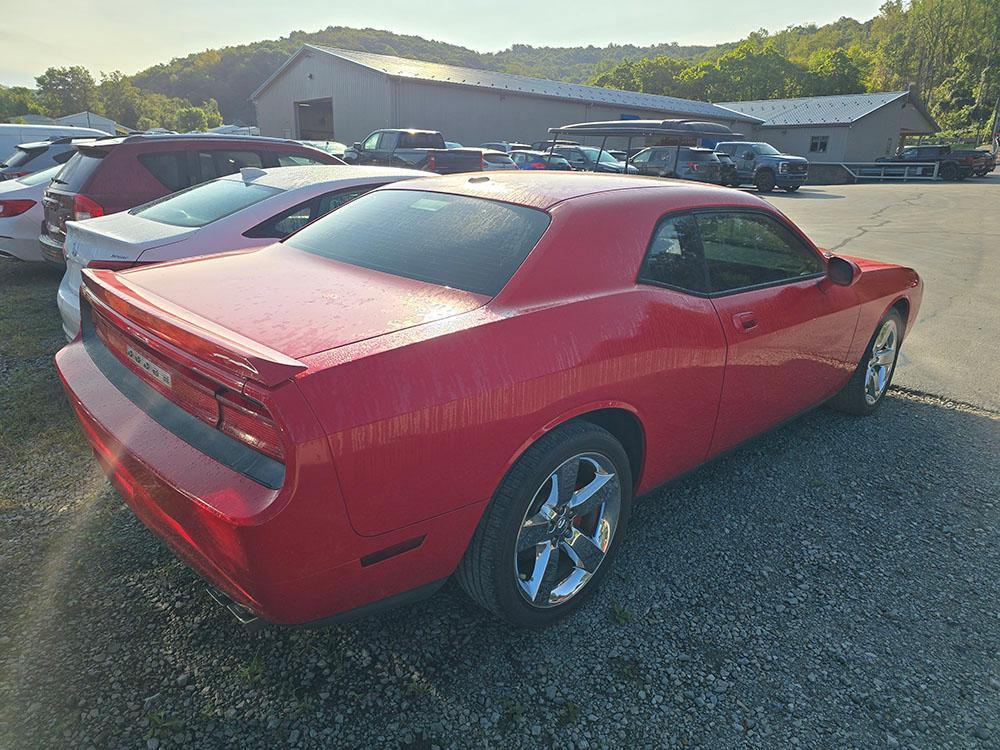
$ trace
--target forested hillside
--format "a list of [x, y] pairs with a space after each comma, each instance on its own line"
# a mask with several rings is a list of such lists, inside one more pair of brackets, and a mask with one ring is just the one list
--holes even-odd
[[220, 119], [253, 121], [254, 113], [248, 95], [305, 42], [527, 75], [713, 101], [903, 89], [915, 83], [944, 129], [968, 135], [984, 133], [1000, 92], [1000, 1], [980, 0], [888, 0], [875, 18], [865, 22], [847, 18], [822, 26], [795, 26], [778, 32], [754, 31], [742, 40], [709, 47], [666, 44], [642, 47], [618, 43], [604, 47], [535, 47], [519, 44], [497, 53], [480, 53], [461, 46], [381, 30], [332, 27], [316, 32], [295, 32], [282, 38], [194, 53], [128, 76], [118, 73], [102, 74], [99, 83], [83, 67], [53, 68], [38, 78], [38, 89], [0, 89], [0, 119], [33, 112], [56, 116], [84, 109], [99, 111], [130, 127], [196, 128], [210, 126]]
[[687, 59], [708, 51], [709, 47], [684, 47], [674, 44], [663, 44], [647, 47], [619, 45], [558, 48], [517, 45], [498, 53], [480, 53], [464, 47], [381, 30], [330, 27], [317, 33], [294, 32], [287, 37], [192, 54], [142, 71], [132, 79], [137, 86], [166, 95], [200, 101], [215, 97], [226, 119], [253, 118], [253, 109], [248, 100], [249, 94], [293, 53], [306, 43], [406, 57], [429, 61], [581, 83], [592, 77], [597, 66], [617, 63], [630, 58], [664, 55]]
[[726, 101], [904, 89], [914, 83], [943, 129], [953, 134], [981, 137], [989, 127], [1000, 92], [1000, 4], [995, 0], [913, 0], [905, 5], [901, 0], [888, 0], [874, 19], [863, 24], [848, 17], [824, 26], [796, 26], [774, 34], [759, 30], [731, 49], [715, 51], [694, 62], [670, 55], [632, 59], [596, 72], [590, 81], [597, 85], [714, 101]]

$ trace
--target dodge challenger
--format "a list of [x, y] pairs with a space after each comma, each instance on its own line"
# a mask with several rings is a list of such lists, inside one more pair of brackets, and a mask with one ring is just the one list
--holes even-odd
[[824, 253], [774, 207], [758, 197], [725, 188], [621, 175], [514, 172], [425, 178], [378, 188], [273, 245], [126, 271], [86, 270], [81, 293], [82, 333], [56, 355], [63, 383], [99, 463], [138, 518], [206, 579], [215, 596], [245, 623], [291, 625], [342, 620], [429, 595], [452, 575], [477, 603], [518, 626], [541, 627], [579, 608], [606, 577], [625, 536], [634, 498], [823, 402], [855, 415], [870, 415], [886, 396], [902, 342], [917, 316], [923, 285], [912, 268]]

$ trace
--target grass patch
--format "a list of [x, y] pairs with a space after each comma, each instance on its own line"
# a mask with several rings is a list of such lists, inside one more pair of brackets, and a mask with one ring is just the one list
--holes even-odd
[[6, 261], [0, 263], [0, 409], [0, 464], [6, 468], [0, 475], [0, 498], [9, 498], [14, 494], [10, 489], [20, 477], [22, 467], [32, 458], [51, 456], [54, 463], [64, 465], [67, 459], [78, 458], [88, 451], [76, 419], [65, 396], [52, 359], [65, 342], [55, 298], [61, 274], [55, 269], [43, 265]]

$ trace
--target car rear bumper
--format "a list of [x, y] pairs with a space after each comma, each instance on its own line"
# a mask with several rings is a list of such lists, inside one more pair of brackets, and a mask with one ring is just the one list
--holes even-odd
[[0, 235], [0, 258], [7, 257], [23, 261], [33, 261], [35, 262], [43, 260], [37, 239], [33, 238], [28, 239], [9, 237]]
[[42, 259], [54, 265], [61, 267], [65, 267], [65, 260], [62, 243], [43, 234], [38, 237], [38, 241]]
[[79, 289], [71, 283], [68, 270], [64, 275], [57, 292], [57, 304], [62, 320], [63, 331], [67, 341], [72, 341], [80, 331], [80, 312]]
[[216, 588], [263, 621], [285, 625], [304, 624], [327, 619], [437, 582], [453, 573], [485, 505], [477, 503], [397, 531], [373, 537], [360, 537], [350, 526], [328, 455], [325, 438], [318, 438], [300, 449], [306, 458], [286, 470], [287, 482], [273, 490], [207, 456], [150, 416], [119, 389], [91, 356], [83, 339], [78, 338], [57, 353], [56, 364], [67, 395], [103, 471], [136, 516], [184, 561]]

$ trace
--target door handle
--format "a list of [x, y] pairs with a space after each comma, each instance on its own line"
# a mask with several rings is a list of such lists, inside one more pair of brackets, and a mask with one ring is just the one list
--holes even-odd
[[758, 321], [755, 314], [752, 312], [741, 312], [733, 315], [732, 319], [735, 327], [739, 332], [743, 332], [751, 330], [758, 326]]

